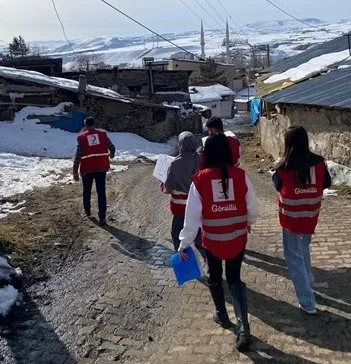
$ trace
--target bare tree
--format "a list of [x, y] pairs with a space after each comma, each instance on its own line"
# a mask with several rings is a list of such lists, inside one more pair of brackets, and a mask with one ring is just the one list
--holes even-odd
[[89, 71], [100, 68], [104, 66], [103, 58], [101, 54], [91, 53], [87, 53], [85, 54], [81, 54], [76, 56], [74, 60], [75, 65], [71, 68], [73, 68], [78, 71], [85, 71], [89, 72]]

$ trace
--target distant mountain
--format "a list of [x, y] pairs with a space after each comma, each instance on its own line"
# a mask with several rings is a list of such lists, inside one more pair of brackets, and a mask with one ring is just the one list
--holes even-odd
[[[269, 21], [261, 21], [247, 24], [241, 28], [241, 30], [248, 33], [267, 34], [282, 32], [287, 32], [299, 30], [312, 28], [316, 26], [324, 26], [328, 25], [328, 22], [317, 18], [306, 18], [301, 20], [306, 23], [305, 24], [292, 19], [285, 20]], [[309, 27], [307, 24], [311, 24], [313, 27]]]
[[[302, 20], [313, 27], [291, 19], [272, 21], [262, 21], [246, 24], [237, 31], [233, 30], [230, 35], [233, 45], [230, 50], [247, 54], [251, 53], [248, 41], [252, 45], [261, 46], [269, 44], [272, 60], [278, 60], [295, 54], [315, 45], [331, 39], [351, 30], [351, 21], [347, 20], [331, 23], [315, 18], [306, 18]], [[76, 54], [97, 54], [99, 61], [109, 65], [141, 66], [143, 57], [154, 57], [156, 61], [168, 58], [179, 52], [178, 48], [151, 34], [128, 37], [121, 37], [117, 35], [103, 36], [81, 40], [72, 40], [71, 45], [63, 41], [41, 42], [30, 42], [31, 46], [47, 49], [46, 54], [51, 56], [63, 58], [65, 70], [72, 69], [76, 62]], [[198, 30], [164, 34], [163, 36], [190, 52], [200, 55], [200, 32]], [[225, 37], [225, 29], [206, 31], [205, 42], [206, 56], [214, 57], [222, 54], [226, 51], [223, 41]]]
[[[124, 37], [104, 36], [100, 36], [95, 38], [80, 40], [71, 41], [71, 45], [66, 43], [59, 47], [51, 50], [50, 54], [57, 54], [72, 53], [72, 46], [76, 53], [89, 52], [98, 52], [111, 50], [129, 47], [134, 46], [144, 46], [151, 44], [156, 47], [159, 43], [164, 42], [159, 38], [153, 35], [146, 35], [148, 36]], [[199, 34], [199, 32], [195, 31], [186, 31], [188, 32], [163, 34], [164, 37], [172, 41], [185, 38]]]

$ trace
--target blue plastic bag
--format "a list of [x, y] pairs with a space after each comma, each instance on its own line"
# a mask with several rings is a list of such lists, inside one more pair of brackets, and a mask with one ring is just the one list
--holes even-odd
[[200, 266], [195, 253], [191, 247], [187, 247], [184, 251], [188, 256], [188, 260], [182, 260], [179, 253], [173, 254], [171, 258], [171, 264], [177, 281], [179, 286], [181, 286], [185, 283], [192, 280], [200, 279], [202, 275]]

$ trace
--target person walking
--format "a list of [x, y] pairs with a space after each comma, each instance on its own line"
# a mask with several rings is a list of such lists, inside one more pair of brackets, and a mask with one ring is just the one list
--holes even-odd
[[79, 181], [79, 170], [81, 175], [83, 184], [83, 203], [85, 212], [88, 217], [91, 216], [91, 193], [93, 182], [95, 181], [98, 198], [99, 216], [99, 223], [102, 227], [106, 225], [106, 173], [110, 167], [110, 159], [114, 158], [115, 152], [115, 147], [110, 140], [104, 130], [96, 129], [94, 118], [88, 117], [84, 122], [85, 128], [83, 132], [78, 135], [77, 139], [78, 143], [73, 169], [74, 180]]
[[304, 128], [296, 126], [287, 128], [285, 136], [285, 147], [284, 156], [278, 164], [272, 178], [276, 189], [279, 193], [278, 203], [280, 224], [282, 227], [284, 254], [290, 276], [294, 286], [300, 308], [309, 314], [316, 314], [316, 303], [312, 287], [314, 281], [311, 269], [311, 259], [310, 250], [311, 238], [315, 231], [317, 225], [324, 189], [331, 187], [331, 179], [324, 158], [311, 152], [309, 148], [308, 134]]
[[[207, 121], [206, 125], [209, 135], [216, 135], [221, 134], [225, 135], [224, 132], [224, 128], [222, 119], [218, 117], [212, 117]], [[236, 137], [232, 136], [226, 136], [229, 142], [232, 155], [232, 158], [234, 166], [240, 166], [240, 141]], [[203, 152], [200, 152], [200, 171], [206, 168], [205, 156]]]
[[222, 280], [223, 266], [223, 260], [225, 264], [225, 272], [229, 290], [232, 296], [235, 314], [237, 319], [236, 331], [237, 335], [236, 347], [240, 351], [246, 351], [251, 341], [246, 292], [246, 286], [241, 280], [241, 268], [247, 242], [247, 236], [256, 220], [258, 215], [256, 199], [252, 184], [244, 170], [233, 166], [232, 155], [228, 138], [222, 133], [209, 137], [206, 141], [204, 149], [206, 168], [193, 176], [186, 208], [184, 227], [180, 234], [180, 242], [179, 252], [183, 260], [187, 258], [184, 249], [191, 245], [197, 233], [199, 227], [202, 227], [202, 243], [206, 253], [209, 270], [208, 286], [215, 306], [214, 321], [225, 328], [230, 328], [232, 324], [229, 319], [225, 304], [225, 299]]
[[[190, 177], [199, 170], [199, 157], [196, 151], [197, 149], [197, 141], [195, 136], [191, 132], [185, 131], [180, 134], [178, 138], [179, 154], [171, 164], [166, 181], [161, 187], [162, 191], [167, 194], [171, 194], [170, 209], [173, 215], [171, 233], [174, 249], [177, 253], [180, 244], [179, 235], [183, 227], [184, 223], [185, 209], [189, 191], [192, 181]], [[195, 241], [196, 247], [203, 257], [206, 258], [201, 243], [200, 231], [198, 231]]]

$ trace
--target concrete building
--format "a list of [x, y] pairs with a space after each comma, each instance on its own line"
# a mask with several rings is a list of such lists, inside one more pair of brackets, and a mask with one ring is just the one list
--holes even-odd
[[[227, 81], [227, 86], [231, 89], [235, 91], [240, 89], [244, 87], [245, 80], [246, 76], [246, 70], [242, 68], [236, 68], [233, 64], [217, 63], [217, 71], [219, 72], [223, 71], [223, 76]], [[192, 84], [195, 80], [200, 78], [201, 75], [200, 70], [200, 66], [204, 64], [206, 61], [183, 59], [169, 59], [168, 62], [167, 70], [171, 70], [175, 71], [177, 70], [186, 71], [190, 71], [192, 72], [189, 78], [189, 84]]]

